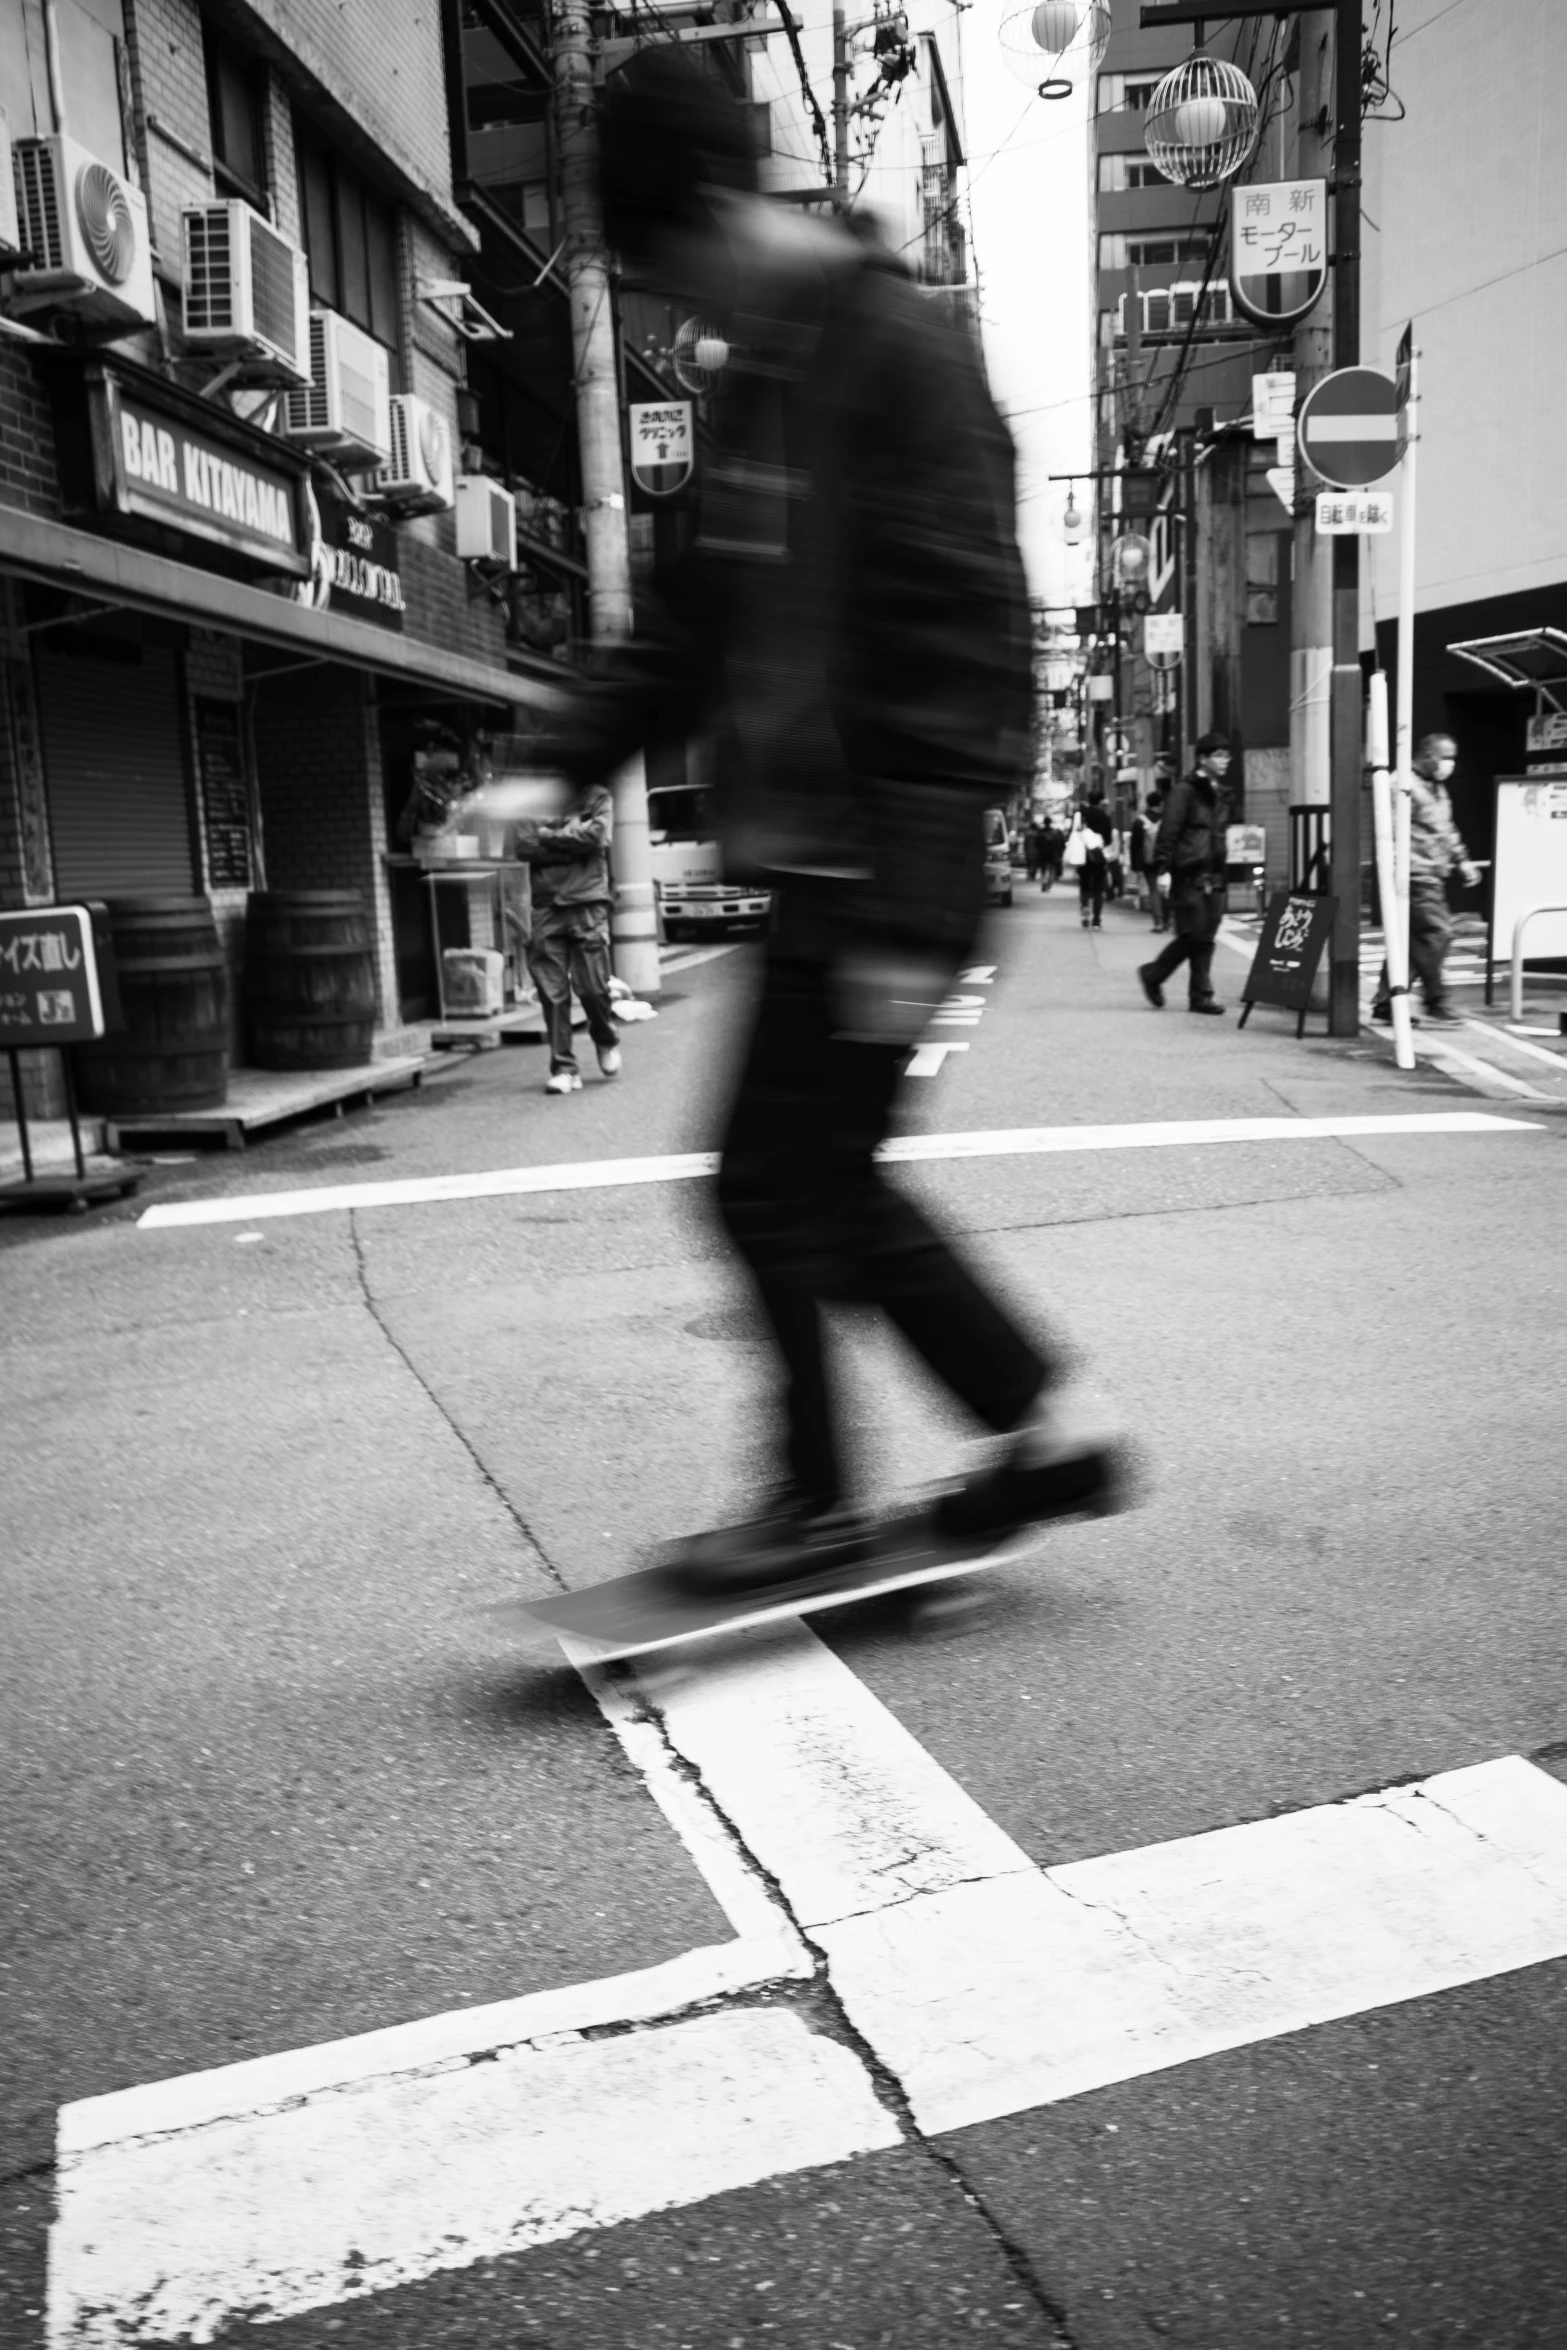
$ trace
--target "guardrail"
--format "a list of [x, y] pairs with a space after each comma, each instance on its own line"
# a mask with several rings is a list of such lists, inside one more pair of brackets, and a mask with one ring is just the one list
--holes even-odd
[[1567, 904], [1554, 903], [1541, 904], [1523, 910], [1516, 919], [1513, 930], [1510, 978], [1510, 1018], [1517, 1023], [1522, 1021], [1523, 958], [1522, 953], [1523, 936], [1527, 924], [1539, 916], [1552, 913], [1567, 913]]

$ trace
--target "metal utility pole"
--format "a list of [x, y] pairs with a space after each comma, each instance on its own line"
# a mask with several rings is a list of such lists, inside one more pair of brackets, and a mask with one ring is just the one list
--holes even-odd
[[[1291, 796], [1296, 803], [1326, 806], [1330, 797], [1329, 700], [1333, 653], [1330, 545], [1316, 533], [1313, 503], [1299, 496], [1302, 461], [1297, 450], [1294, 460], [1297, 486], [1291, 609], [1290, 701]], [[1331, 64], [1332, 16], [1324, 9], [1301, 18], [1298, 90], [1299, 139], [1295, 170], [1299, 179], [1330, 177]], [[1323, 303], [1295, 329], [1293, 353], [1297, 405], [1333, 364], [1331, 325]]]
[[[1329, 1033], [1352, 1037], [1359, 1033], [1359, 942], [1361, 922], [1361, 806], [1363, 783], [1363, 685], [1359, 654], [1359, 537], [1348, 533], [1332, 540], [1331, 875], [1337, 910], [1330, 947]], [[1361, 0], [1338, 0], [1335, 31], [1334, 270], [1334, 369], [1356, 367], [1360, 356], [1361, 55], [1362, 41]]]
[[[564, 242], [563, 264], [569, 295], [592, 638], [603, 643], [629, 636], [632, 628], [632, 595], [613, 293], [599, 200], [591, 19], [585, 0], [552, 0], [551, 42]], [[660, 982], [645, 776], [640, 753], [615, 779], [613, 958], [616, 973], [639, 997], [655, 996]]]

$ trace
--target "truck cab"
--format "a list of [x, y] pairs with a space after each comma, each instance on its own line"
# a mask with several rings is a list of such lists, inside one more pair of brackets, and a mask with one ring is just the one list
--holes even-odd
[[663, 935], [668, 941], [720, 933], [734, 927], [754, 927], [765, 921], [772, 904], [768, 892], [724, 881], [721, 854], [705, 791], [698, 785], [683, 783], [648, 787], [651, 864]]

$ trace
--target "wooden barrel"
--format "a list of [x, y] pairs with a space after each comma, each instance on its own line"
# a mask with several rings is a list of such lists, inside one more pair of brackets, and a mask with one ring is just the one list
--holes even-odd
[[277, 1070], [333, 1070], [364, 1065], [370, 1061], [376, 1009], [376, 971], [367, 915], [357, 891], [253, 891], [248, 899], [244, 995], [253, 1061], [260, 1067]]
[[225, 1102], [228, 1078], [228, 973], [212, 910], [206, 898], [146, 895], [107, 901], [124, 1027], [75, 1049], [76, 1088], [81, 1106], [100, 1115], [154, 1117], [161, 1113], [206, 1109]]

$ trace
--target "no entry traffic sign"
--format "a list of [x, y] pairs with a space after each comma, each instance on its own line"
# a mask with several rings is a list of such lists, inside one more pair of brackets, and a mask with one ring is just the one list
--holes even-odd
[[1395, 470], [1403, 455], [1407, 427], [1394, 378], [1374, 369], [1352, 368], [1334, 372], [1315, 385], [1300, 408], [1297, 429], [1297, 447], [1321, 479], [1336, 488], [1351, 489], [1368, 486]]

